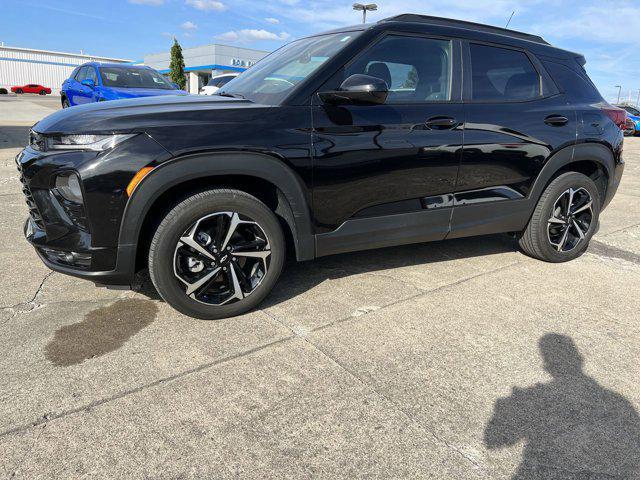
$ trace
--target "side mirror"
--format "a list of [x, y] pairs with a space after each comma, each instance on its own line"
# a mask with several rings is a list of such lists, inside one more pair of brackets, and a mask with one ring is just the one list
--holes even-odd
[[93, 79], [90, 79], [88, 78], [81, 81], [81, 84], [90, 88], [93, 89], [95, 88], [95, 84]]
[[371, 105], [376, 105], [385, 104], [389, 91], [387, 83], [383, 80], [379, 78], [362, 74], [355, 74], [344, 80], [337, 91], [320, 92], [318, 95], [324, 103], [332, 105], [348, 104]]

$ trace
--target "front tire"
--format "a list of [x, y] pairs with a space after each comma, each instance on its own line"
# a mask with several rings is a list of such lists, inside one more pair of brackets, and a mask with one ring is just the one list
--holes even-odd
[[17, 89], [16, 92], [16, 94], [23, 94], [23, 90], [21, 89]]
[[556, 263], [564, 262], [578, 258], [588, 247], [589, 241], [597, 229], [601, 203], [599, 193], [595, 183], [588, 177], [578, 172], [567, 172], [554, 179], [547, 187], [543, 193], [526, 228], [519, 236], [519, 245], [525, 254], [544, 261]]
[[256, 307], [271, 291], [282, 270], [285, 257], [285, 240], [278, 220], [272, 211], [258, 199], [240, 190], [217, 189], [195, 194], [175, 206], [164, 218], [154, 234], [149, 251], [149, 273], [154, 285], [162, 298], [174, 308], [185, 315], [202, 319], [218, 319], [240, 315]]
[[48, 93], [44, 90], [42, 90], [38, 93], [43, 96], [47, 94]]
[[65, 96], [62, 100], [62, 107], [63, 109], [71, 107], [69, 101]]

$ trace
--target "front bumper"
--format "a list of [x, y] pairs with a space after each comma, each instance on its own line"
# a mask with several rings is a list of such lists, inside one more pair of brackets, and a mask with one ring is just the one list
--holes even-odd
[[[139, 135], [114, 149], [104, 152], [75, 151], [41, 152], [27, 147], [15, 158], [29, 211], [29, 216], [24, 225], [24, 233], [27, 241], [33, 245], [43, 262], [52, 270], [104, 284], [125, 286], [133, 284], [137, 245], [120, 245], [118, 240], [122, 214], [128, 200], [125, 190], [126, 186], [137, 170], [169, 154], [147, 135]], [[60, 173], [74, 171], [81, 180], [84, 201], [81, 206], [64, 200], [55, 187], [55, 179]]]

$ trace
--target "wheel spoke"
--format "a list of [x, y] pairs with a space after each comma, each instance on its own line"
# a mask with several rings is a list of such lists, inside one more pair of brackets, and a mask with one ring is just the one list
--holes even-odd
[[217, 268], [206, 275], [202, 278], [196, 282], [191, 284], [187, 284], [187, 288], [186, 292], [188, 296], [193, 294], [217, 274], [220, 272], [221, 268]]
[[560, 241], [557, 245], [557, 251], [562, 252], [566, 243], [568, 238], [569, 229], [568, 225], [564, 231], [563, 235]]
[[569, 216], [571, 212], [571, 206], [573, 202], [573, 199], [575, 192], [572, 188], [569, 188], [568, 192], [569, 196], [567, 200], [566, 207], [565, 217]]
[[574, 215], [589, 209], [590, 210], [592, 206], [592, 202], [590, 199], [586, 204], [580, 207], [573, 212]]
[[260, 258], [264, 260], [271, 254], [271, 250], [267, 250], [265, 251], [257, 251], [237, 252], [233, 252], [232, 254], [233, 256], [244, 257]]
[[225, 237], [221, 245], [221, 250], [224, 250], [227, 246], [228, 243], [240, 222], [240, 219], [237, 213], [232, 213], [230, 223]]
[[585, 234], [578, 223], [574, 218], [572, 221], [574, 227], [577, 231], [579, 236], [579, 239], [582, 240], [585, 238]]
[[195, 233], [195, 227], [189, 236], [184, 236], [180, 238], [180, 242], [192, 248], [198, 252], [204, 255], [211, 260], [215, 260], [215, 257], [210, 253], [196, 241], [193, 237]]
[[229, 267], [229, 274], [231, 278], [232, 282], [232, 286], [234, 290], [232, 296], [220, 304], [223, 305], [234, 299], [242, 300], [244, 298], [244, 294], [242, 290], [237, 276], [235, 270], [234, 264], [230, 262]]
[[557, 217], [553, 216], [547, 221], [550, 223], [555, 224], [559, 224], [563, 225], [567, 222]]

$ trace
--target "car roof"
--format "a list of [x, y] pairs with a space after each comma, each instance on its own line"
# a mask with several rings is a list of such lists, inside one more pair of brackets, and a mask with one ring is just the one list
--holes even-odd
[[136, 65], [125, 63], [117, 63], [99, 62], [94, 61], [90, 62], [87, 62], [79, 66], [85, 66], [89, 65], [97, 67], [120, 67], [131, 68], [146, 69], [150, 69], [151, 67], [144, 65]]
[[338, 33], [371, 30], [390, 30], [410, 32], [438, 34], [513, 46], [528, 49], [534, 52], [554, 57], [569, 58], [582, 58], [581, 54], [561, 49], [550, 44], [540, 36], [514, 30], [489, 25], [442, 17], [405, 13], [384, 19], [372, 24], [357, 25], [339, 28], [324, 33]]

